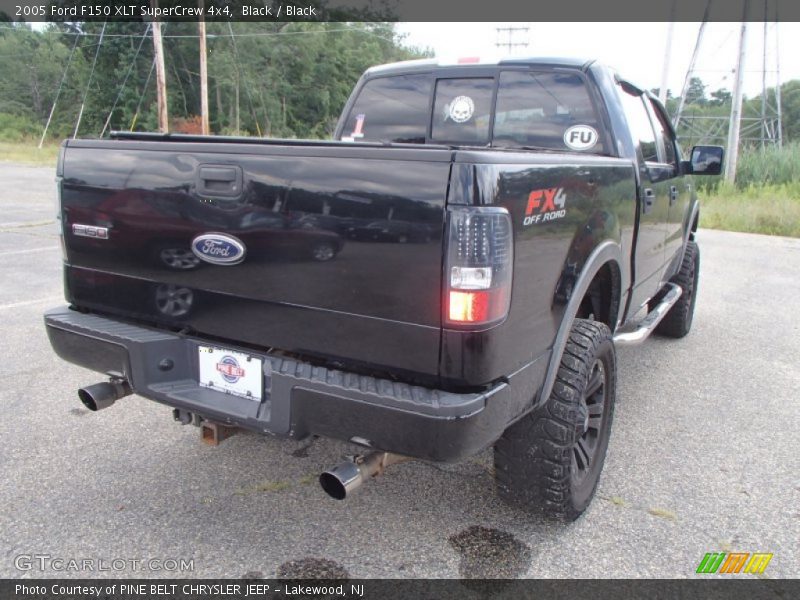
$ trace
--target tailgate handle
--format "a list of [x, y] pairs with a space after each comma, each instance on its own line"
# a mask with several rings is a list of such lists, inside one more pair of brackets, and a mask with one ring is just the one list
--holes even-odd
[[234, 198], [240, 196], [242, 192], [242, 170], [239, 166], [223, 165], [201, 165], [198, 170], [197, 192], [201, 195], [229, 198]]

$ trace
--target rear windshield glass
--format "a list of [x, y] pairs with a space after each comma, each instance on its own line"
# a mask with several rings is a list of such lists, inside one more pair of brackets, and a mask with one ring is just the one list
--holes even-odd
[[599, 133], [601, 129], [594, 108], [583, 80], [579, 75], [566, 73], [523, 71], [505, 71], [500, 74], [493, 138], [493, 145], [499, 147], [522, 147], [543, 148], [564, 151], [575, 151], [601, 154], [605, 152]]
[[[579, 74], [551, 71], [503, 70], [496, 77], [442, 78], [437, 80], [429, 74], [397, 75], [372, 79], [364, 85], [349, 114], [341, 135], [343, 141], [371, 141], [401, 143], [435, 143], [460, 145], [494, 146], [504, 148], [525, 148], [600, 154], [608, 153], [600, 133], [602, 129], [583, 78]], [[495, 114], [491, 113], [496, 87], [497, 91]], [[433, 92], [433, 112], [429, 103]]]
[[442, 143], [471, 144], [484, 145], [488, 143], [494, 78], [465, 78], [463, 79], [442, 79], [437, 82], [432, 125], [432, 141]]
[[364, 85], [350, 112], [341, 136], [343, 141], [386, 141], [396, 143], [425, 143], [428, 118], [431, 86], [431, 79], [428, 74], [420, 75], [394, 76], [374, 79]]

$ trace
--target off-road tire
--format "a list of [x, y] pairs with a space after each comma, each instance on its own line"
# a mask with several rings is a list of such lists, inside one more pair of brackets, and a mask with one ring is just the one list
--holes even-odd
[[700, 262], [699, 248], [696, 242], [689, 240], [687, 244], [680, 269], [677, 274], [672, 277], [671, 281], [681, 287], [683, 291], [682, 295], [655, 329], [658, 334], [674, 338], [681, 338], [688, 334], [691, 328], [696, 300]]
[[[616, 391], [616, 354], [610, 330], [605, 324], [576, 318], [564, 351], [551, 395], [543, 406], [509, 427], [495, 444], [494, 459], [497, 491], [502, 500], [527, 511], [566, 521], [576, 520], [588, 506], [597, 488], [608, 444]], [[581, 454], [591, 441], [594, 447], [590, 458], [583, 469], [579, 464]], [[596, 385], [599, 377], [601, 387], [590, 394], [590, 385]], [[598, 393], [603, 397], [598, 408]]]

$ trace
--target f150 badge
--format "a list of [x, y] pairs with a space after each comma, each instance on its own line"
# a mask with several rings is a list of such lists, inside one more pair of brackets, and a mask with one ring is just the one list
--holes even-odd
[[103, 227], [80, 224], [72, 224], [72, 233], [76, 236], [93, 238], [107, 240], [109, 237], [109, 231], [107, 227]]
[[531, 191], [528, 197], [523, 225], [527, 226], [554, 220], [564, 217], [566, 213], [565, 205], [566, 201], [566, 195], [563, 188], [548, 188]]
[[234, 265], [240, 263], [244, 260], [246, 252], [244, 244], [239, 240], [233, 236], [220, 233], [208, 233], [197, 236], [193, 239], [191, 245], [192, 252], [199, 258], [209, 263], [219, 265]]

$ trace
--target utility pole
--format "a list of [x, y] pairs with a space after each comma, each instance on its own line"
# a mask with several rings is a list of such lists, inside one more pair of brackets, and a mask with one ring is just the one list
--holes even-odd
[[671, 8], [670, 19], [667, 35], [662, 71], [661, 86], [659, 90], [659, 99], [664, 106], [666, 106], [668, 91], [669, 68], [671, 55], [671, 49], [675, 24], [676, 0], [673, 0]]
[[673, 121], [673, 127], [677, 130], [679, 125], [686, 99], [686, 95], [692, 75], [694, 71], [701, 46], [705, 27], [709, 17], [711, 0], [708, 0], [705, 9], [703, 19], [700, 26], [694, 50], [687, 70], [683, 87], [681, 92], [677, 111]]
[[761, 126], [762, 148], [766, 147], [766, 142], [769, 136], [769, 128], [767, 122], [767, 54], [768, 32], [767, 11], [768, 13], [768, 0], [765, 0], [764, 12], [763, 35], [762, 70], [762, 84], [761, 107]]
[[210, 132], [209, 123], [208, 83], [207, 72], [207, 56], [206, 33], [206, 25], [203, 17], [201, 17], [198, 23], [200, 54], [200, 73], [201, 95], [201, 133], [208, 136]]
[[661, 86], [659, 90], [659, 99], [662, 104], [666, 106], [668, 89], [669, 67], [671, 53], [671, 49], [674, 27], [675, 23], [672, 20], [669, 24], [666, 43], [662, 69]]
[[781, 94], [781, 84], [779, 52], [779, 40], [778, 33], [779, 21], [776, 7], [775, 26], [775, 45], [776, 67], [776, 88], [775, 88], [777, 120], [777, 133], [776, 131], [778, 148], [782, 148], [782, 143], [783, 139], [782, 134], [782, 117]]
[[[526, 48], [529, 46], [528, 35], [530, 27], [526, 25], [522, 26], [496, 27], [497, 40], [495, 44], [496, 48], [506, 48], [506, 52], [510, 55], [514, 53], [515, 48]], [[514, 39], [518, 32], [524, 33], [524, 41], [520, 42], [515, 42]], [[501, 41], [502, 34], [507, 34], [507, 41]]]
[[[746, 48], [747, 20], [743, 20], [741, 29], [738, 60], [736, 70], [736, 78], [733, 91], [733, 95], [729, 126], [727, 150], [728, 156], [725, 167], [725, 180], [732, 184], [735, 180], [738, 158], [740, 127], [742, 112], [743, 79]], [[747, 0], [745, 0], [745, 17], [747, 9]]]
[[[169, 129], [167, 96], [165, 74], [165, 70], [161, 30], [160, 22], [157, 19], [153, 21], [153, 34], [154, 50], [156, 65], [156, 79], [159, 131], [162, 133], [168, 133]], [[153, 0], [152, 6], [157, 8], [157, 0]]]

